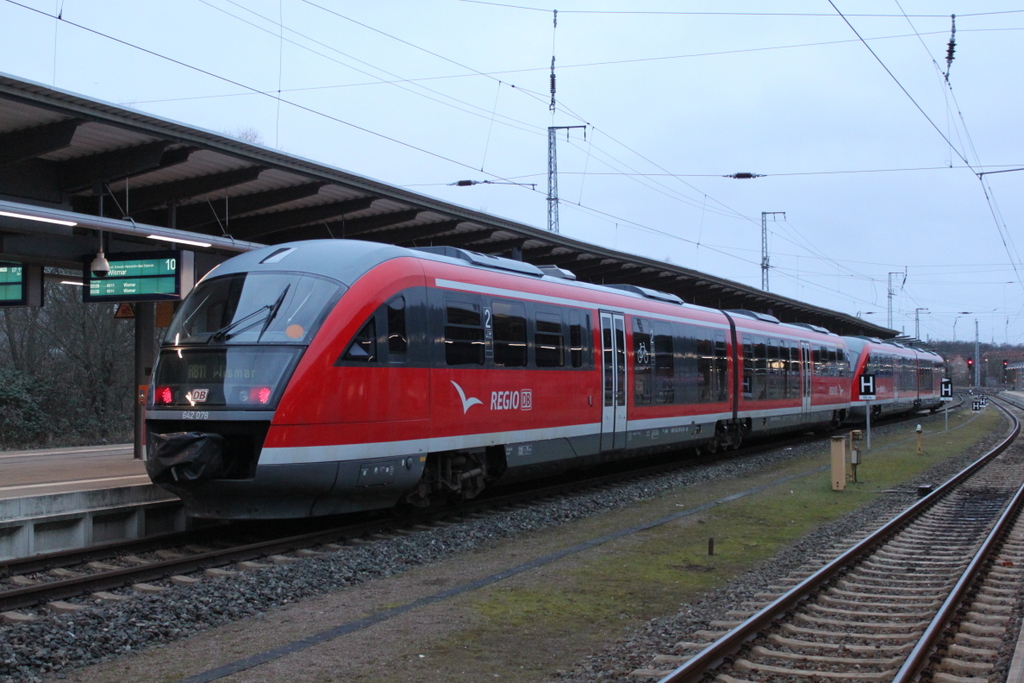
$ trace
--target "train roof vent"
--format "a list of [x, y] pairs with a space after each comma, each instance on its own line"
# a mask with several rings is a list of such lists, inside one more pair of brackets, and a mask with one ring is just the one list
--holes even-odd
[[611, 288], [638, 294], [646, 298], [654, 300], [682, 305], [685, 303], [683, 299], [673, 294], [634, 285], [626, 284], [612, 284], [606, 286]]
[[781, 324], [781, 321], [776, 317], [769, 314], [752, 311], [744, 309], [733, 309], [726, 312], [741, 315], [758, 320], [777, 324]]
[[570, 280], [577, 280], [576, 275], [572, 272], [554, 265], [538, 265], [537, 267], [547, 276]]
[[260, 264], [271, 264], [279, 262], [296, 250], [295, 248], [287, 247], [285, 248], [277, 249], [264, 259], [260, 261]]
[[545, 273], [535, 266], [524, 262], [480, 253], [448, 246], [438, 246], [436, 247], [416, 247], [415, 250], [461, 260], [478, 266], [515, 272], [535, 276], [543, 276]]
[[789, 325], [800, 327], [814, 331], [824, 334], [832, 334], [830, 330], [821, 326], [816, 325], [809, 323], [798, 322], [794, 322]]

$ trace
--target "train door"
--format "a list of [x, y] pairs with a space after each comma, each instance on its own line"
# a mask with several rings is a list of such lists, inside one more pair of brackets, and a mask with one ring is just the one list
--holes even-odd
[[626, 351], [624, 314], [601, 311], [601, 318], [603, 397], [601, 445], [601, 451], [623, 449], [626, 444]]
[[800, 352], [802, 371], [801, 395], [802, 397], [802, 418], [804, 422], [809, 421], [812, 401], [812, 358], [811, 349], [809, 343], [805, 341], [800, 341]]

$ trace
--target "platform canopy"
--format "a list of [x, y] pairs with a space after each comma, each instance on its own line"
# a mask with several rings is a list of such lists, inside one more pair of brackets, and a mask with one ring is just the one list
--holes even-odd
[[[221, 256], [263, 245], [305, 239], [348, 238], [411, 246], [449, 246], [521, 259], [537, 265], [552, 264], [571, 271], [581, 280], [609, 284], [627, 283], [672, 293], [691, 303], [718, 308], [768, 312], [785, 322], [813, 323], [844, 335], [894, 336], [896, 332], [850, 315], [821, 308], [693, 270], [599, 247], [526, 225], [478, 212], [332, 167], [288, 155], [228, 137], [0, 74], [0, 259], [53, 266], [80, 267], [83, 255], [96, 250], [97, 230], [114, 238], [108, 252], [154, 246], [150, 236], [177, 237], [211, 244], [196, 250]], [[69, 212], [74, 226], [28, 220], [17, 216], [30, 214], [60, 220]], [[358, 167], [358, 159], [345, 159], [344, 164]]]

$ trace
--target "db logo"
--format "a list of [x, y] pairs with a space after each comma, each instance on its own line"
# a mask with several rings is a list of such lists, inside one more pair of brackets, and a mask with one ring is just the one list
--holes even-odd
[[532, 409], [532, 390], [528, 389], [518, 391], [500, 391], [492, 392], [490, 406], [490, 410], [519, 410], [528, 411]]
[[199, 403], [206, 402], [208, 395], [209, 388], [197, 388], [186, 394], [186, 399], [193, 405]]
[[528, 389], [525, 389], [520, 392], [521, 396], [520, 405], [521, 410], [528, 411], [532, 409], [532, 390]]

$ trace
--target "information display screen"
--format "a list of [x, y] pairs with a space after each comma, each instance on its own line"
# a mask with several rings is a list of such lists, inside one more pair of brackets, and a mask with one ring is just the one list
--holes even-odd
[[94, 277], [90, 269], [92, 258], [85, 259], [83, 269], [83, 301], [88, 302], [126, 302], [180, 300], [192, 288], [194, 277], [194, 253], [185, 251], [163, 251], [138, 253], [115, 253], [106, 256], [110, 269], [105, 277]]
[[25, 279], [26, 275], [25, 268], [19, 263], [0, 262], [0, 305], [9, 306], [25, 306], [27, 290]]

